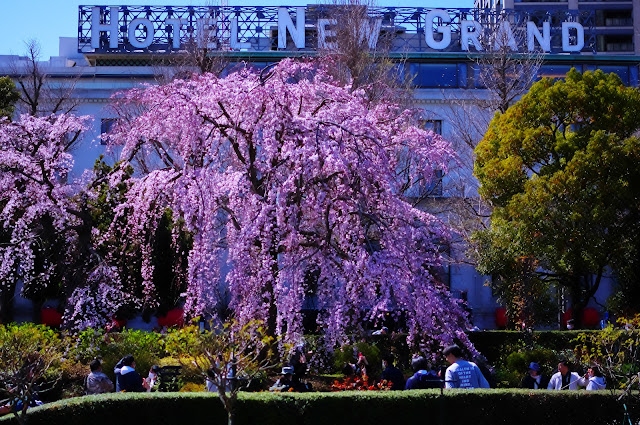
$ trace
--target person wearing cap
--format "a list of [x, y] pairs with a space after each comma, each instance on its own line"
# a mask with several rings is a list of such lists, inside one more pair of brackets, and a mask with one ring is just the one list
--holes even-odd
[[538, 363], [534, 362], [530, 362], [528, 370], [528, 373], [522, 380], [520, 387], [528, 389], [546, 389], [548, 384], [549, 379], [541, 374], [541, 369]]
[[292, 380], [294, 373], [294, 368], [290, 366], [284, 366], [280, 374], [281, 375], [274, 385], [269, 388], [270, 391], [279, 392], [287, 392], [293, 388], [293, 384]]
[[470, 389], [479, 388], [489, 388], [491, 387], [479, 368], [475, 363], [462, 359], [462, 351], [460, 347], [456, 345], [452, 345], [445, 348], [443, 353], [450, 366], [446, 369], [445, 378], [445, 388], [449, 389], [458, 388]]
[[581, 377], [575, 372], [570, 371], [569, 363], [565, 360], [561, 360], [558, 365], [558, 372], [554, 374], [551, 378], [547, 387], [547, 389], [552, 390], [578, 390], [578, 385], [581, 381]]

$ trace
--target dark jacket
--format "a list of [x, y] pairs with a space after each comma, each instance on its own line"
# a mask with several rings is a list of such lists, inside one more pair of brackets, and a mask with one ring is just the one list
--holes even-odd
[[[534, 389], [535, 387], [535, 379], [528, 374], [523, 378], [520, 388]], [[538, 389], [547, 389], [548, 384], [549, 382], [549, 378], [543, 375], [541, 375], [541, 380], [539, 386], [538, 384]]]
[[407, 380], [405, 387], [406, 390], [417, 389], [443, 388], [443, 383], [438, 376], [425, 370], [420, 370]]
[[382, 380], [386, 380], [391, 383], [391, 390], [404, 390], [405, 381], [404, 377], [401, 371], [397, 368], [393, 366], [387, 366], [382, 373], [381, 378]]
[[122, 368], [120, 373], [117, 377], [119, 391], [134, 392], [145, 392], [146, 390], [143, 385], [141, 376], [134, 370], [127, 371], [126, 369], [122, 370]]

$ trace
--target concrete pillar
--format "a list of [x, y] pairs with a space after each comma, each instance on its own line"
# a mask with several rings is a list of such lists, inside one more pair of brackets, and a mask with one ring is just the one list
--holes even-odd
[[633, 30], [634, 36], [633, 42], [634, 46], [634, 51], [635, 55], [640, 55], [640, 2], [633, 2], [633, 8], [632, 15], [634, 31]]

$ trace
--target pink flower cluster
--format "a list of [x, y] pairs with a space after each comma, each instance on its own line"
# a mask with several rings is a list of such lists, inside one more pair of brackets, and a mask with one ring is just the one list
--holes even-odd
[[68, 151], [68, 146], [83, 129], [88, 118], [64, 115], [39, 118], [23, 115], [18, 122], [0, 121], [0, 239], [0, 282], [11, 287], [18, 279], [23, 281], [25, 288], [41, 286], [46, 283], [59, 265], [38, 254], [44, 249], [43, 235], [52, 229], [59, 233], [55, 236], [61, 244], [67, 246], [74, 240], [75, 235], [67, 230], [79, 224], [78, 212], [72, 199], [76, 192], [75, 187], [66, 181], [73, 164], [72, 156]]
[[[419, 127], [416, 114], [391, 102], [372, 104], [363, 91], [352, 91], [335, 83], [319, 63], [286, 60], [267, 72], [259, 74], [245, 69], [221, 79], [209, 74], [126, 93], [121, 100], [125, 106], [142, 112], [132, 120], [120, 124], [108, 140], [122, 149], [122, 160], [148, 172], [139, 174], [127, 196], [127, 201], [118, 208], [117, 222], [127, 221], [123, 234], [142, 247], [143, 278], [149, 287], [146, 296], [153, 299], [150, 233], [167, 207], [193, 237], [188, 266], [187, 313], [192, 315], [213, 314], [220, 303], [228, 302], [240, 321], [259, 319], [289, 340], [297, 340], [302, 332], [300, 310], [306, 298], [314, 297], [321, 312], [321, 325], [330, 343], [342, 342], [348, 333], [359, 330], [365, 320], [374, 320], [391, 311], [406, 313], [408, 330], [414, 343], [429, 339], [448, 345], [467, 324], [463, 310], [432, 273], [440, 264], [439, 245], [448, 238], [446, 227], [435, 217], [414, 207], [400, 192], [407, 182], [430, 181], [436, 169], [445, 170], [454, 154], [450, 144], [437, 135]], [[306, 278], [315, 270], [313, 282]]]

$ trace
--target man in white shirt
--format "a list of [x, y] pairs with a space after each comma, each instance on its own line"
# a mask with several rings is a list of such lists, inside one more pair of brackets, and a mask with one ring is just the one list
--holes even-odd
[[547, 389], [552, 390], [577, 390], [581, 377], [576, 373], [570, 371], [569, 365], [566, 360], [561, 360], [558, 365], [558, 372], [553, 375], [550, 380]]

